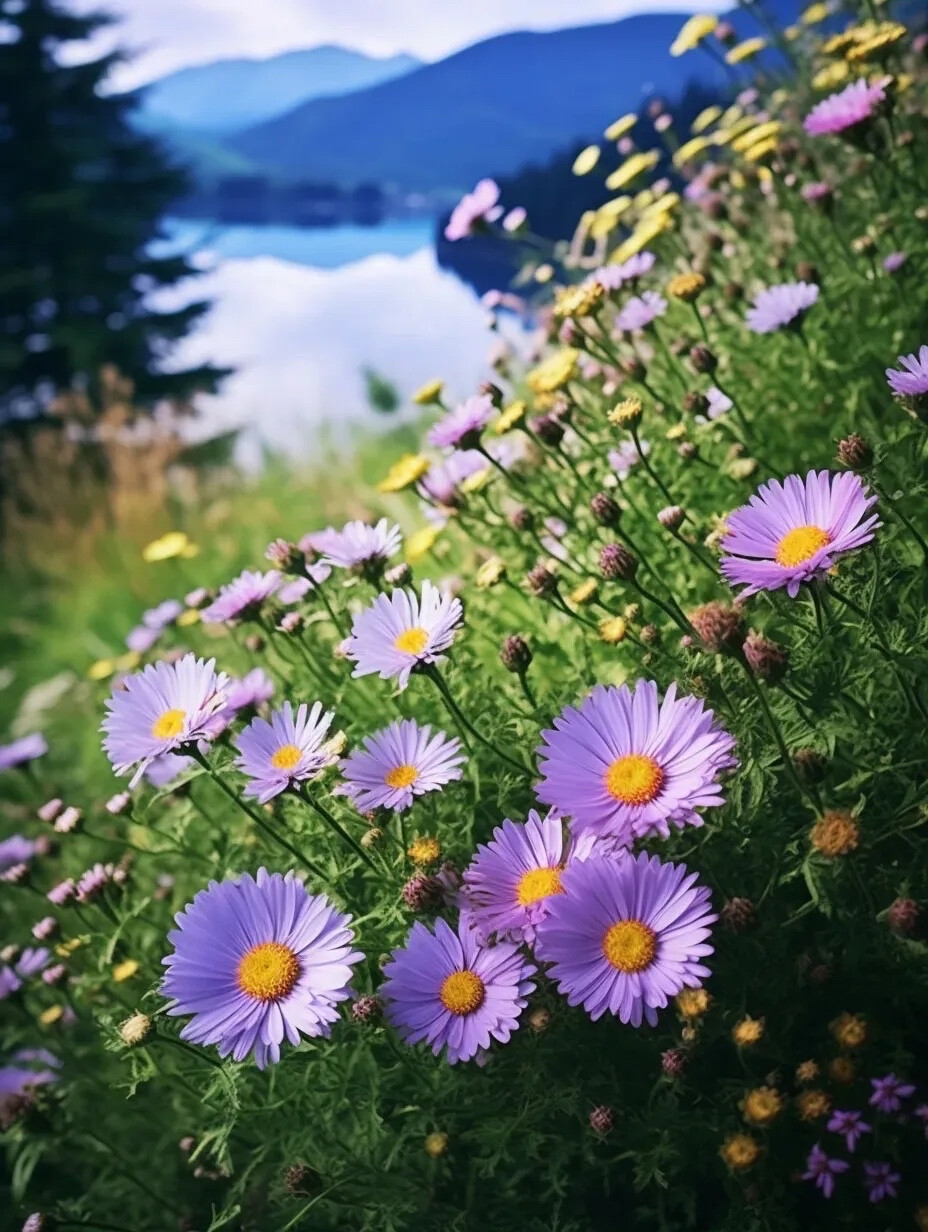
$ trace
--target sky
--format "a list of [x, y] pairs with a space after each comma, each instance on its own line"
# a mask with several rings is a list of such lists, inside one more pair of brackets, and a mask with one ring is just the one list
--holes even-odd
[[[113, 84], [118, 88], [131, 88], [179, 68], [221, 58], [244, 56], [266, 57], [284, 51], [333, 42], [381, 57], [405, 51], [426, 60], [437, 60], [464, 46], [503, 31], [518, 29], [543, 30], [616, 19], [633, 12], [688, 10], [690, 0], [71, 0], [72, 6], [85, 12], [105, 8], [122, 19], [119, 40], [136, 54], [132, 64], [121, 69]], [[100, 37], [98, 49], [111, 46], [112, 34]], [[710, 1], [708, 8], [723, 7]]]

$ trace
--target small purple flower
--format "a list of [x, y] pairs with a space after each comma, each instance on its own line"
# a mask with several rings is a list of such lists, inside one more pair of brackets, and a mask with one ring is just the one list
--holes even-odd
[[495, 221], [502, 215], [504, 209], [498, 204], [500, 193], [499, 187], [494, 180], [486, 178], [479, 181], [473, 191], [464, 195], [452, 212], [444, 231], [445, 238], [452, 242], [468, 237], [487, 223]]
[[110, 885], [121, 885], [125, 880], [126, 875], [124, 869], [111, 863], [105, 863], [98, 862], [84, 872], [77, 880], [75, 897], [77, 902], [82, 904], [90, 902], [97, 898]]
[[49, 890], [46, 895], [47, 900], [58, 906], [63, 906], [75, 898], [76, 894], [76, 884], [73, 878], [69, 877], [58, 883]]
[[0, 967], [0, 1001], [4, 1001], [10, 996], [17, 992], [22, 986], [22, 982], [18, 977], [12, 967], [4, 965]]
[[471, 1060], [490, 1047], [492, 1040], [507, 1043], [535, 986], [531, 978], [537, 969], [523, 955], [518, 946], [502, 942], [488, 949], [480, 946], [474, 934], [461, 925], [456, 933], [443, 919], [436, 920], [434, 932], [418, 921], [413, 927], [403, 948], [394, 951], [384, 969], [385, 981], [380, 991], [385, 1003], [385, 1017], [408, 1044], [427, 1042], [436, 1056], [446, 1047], [449, 1064]]
[[402, 536], [398, 525], [392, 524], [385, 518], [381, 518], [374, 527], [361, 521], [348, 522], [334, 539], [329, 541], [323, 557], [323, 564], [349, 570], [365, 571], [382, 565], [400, 550]]
[[802, 584], [827, 573], [844, 553], [869, 543], [882, 522], [871, 510], [877, 499], [854, 472], [835, 473], [810, 471], [804, 478], [791, 474], [782, 482], [773, 479], [762, 485], [748, 503], [727, 516], [720, 569], [731, 586], [743, 585], [742, 597], [784, 587], [791, 598], [795, 598]]
[[127, 791], [115, 794], [106, 801], [105, 806], [106, 810], [112, 815], [120, 815], [125, 812], [131, 802], [131, 796]]
[[511, 234], [520, 230], [527, 220], [527, 212], [525, 207], [517, 206], [510, 209], [502, 220], [502, 227], [506, 232]]
[[48, 752], [48, 745], [44, 737], [39, 733], [34, 733], [18, 739], [6, 745], [0, 746], [0, 771], [17, 767], [42, 757]]
[[227, 677], [215, 670], [215, 660], [205, 661], [189, 654], [173, 664], [160, 662], [126, 678], [124, 690], [114, 693], [106, 703], [107, 713], [101, 726], [104, 733], [104, 749], [118, 775], [123, 775], [137, 767], [129, 787], [134, 786], [153, 759], [161, 754], [173, 752], [208, 735], [210, 721], [225, 704]]
[[136, 626], [130, 630], [126, 637], [125, 642], [127, 649], [131, 652], [138, 655], [144, 655], [157, 643], [160, 637], [160, 630], [147, 627], [143, 624]]
[[872, 1132], [871, 1126], [865, 1122], [861, 1113], [857, 1111], [843, 1111], [837, 1110], [831, 1115], [826, 1127], [829, 1131], [843, 1135], [848, 1152], [853, 1152], [859, 1139], [865, 1134]]
[[419, 489], [423, 495], [440, 505], [453, 508], [459, 501], [460, 497], [459, 489], [464, 480], [476, 473], [489, 467], [490, 464], [485, 456], [477, 450], [463, 450], [454, 453], [440, 463], [434, 464], [420, 482]]
[[618, 329], [622, 331], [642, 330], [652, 323], [657, 317], [664, 315], [667, 308], [667, 302], [655, 291], [646, 291], [640, 296], [634, 297], [627, 302], [617, 316], [615, 324]]
[[165, 789], [195, 764], [192, 758], [171, 753], [164, 753], [152, 759], [144, 771], [145, 780], [157, 790]]
[[416, 796], [443, 788], [446, 784], [462, 777], [462, 766], [465, 760], [459, 741], [427, 726], [421, 726], [411, 719], [393, 721], [387, 728], [366, 738], [362, 749], [356, 749], [339, 763], [346, 781], [338, 790], [352, 799], [361, 813], [380, 807], [403, 812], [412, 805]]
[[[0, 1097], [25, 1095], [32, 1088], [57, 1081], [58, 1076], [54, 1071], [60, 1067], [61, 1061], [45, 1050], [20, 1050], [11, 1057], [12, 1065], [0, 1068]], [[38, 1065], [46, 1067], [42, 1069], [33, 1068]]]
[[834, 190], [830, 184], [821, 181], [817, 182], [813, 182], [803, 185], [801, 192], [802, 199], [810, 204], [821, 204], [831, 199]]
[[479, 845], [472, 861], [463, 876], [468, 923], [475, 926], [482, 937], [496, 936], [511, 941], [533, 943], [537, 924], [547, 915], [552, 895], [563, 894], [562, 873], [572, 860], [587, 857], [595, 845], [587, 835], [578, 842], [565, 836], [562, 818], [553, 811], [544, 819], [531, 809], [524, 824], [507, 819], [494, 830], [489, 843]]
[[887, 255], [882, 262], [883, 269], [888, 273], [892, 274], [898, 272], [904, 265], [908, 259], [908, 254], [903, 251], [896, 251]]
[[288, 606], [298, 603], [330, 577], [332, 572], [331, 565], [320, 562], [305, 565], [305, 576], [295, 577], [285, 582], [275, 593], [275, 599], [283, 605]]
[[54, 916], [45, 916], [36, 923], [32, 928], [32, 934], [37, 940], [42, 941], [49, 939], [58, 930], [58, 923]]
[[274, 692], [274, 683], [259, 666], [253, 669], [243, 677], [230, 679], [226, 689], [226, 709], [238, 713], [244, 710], [253, 709], [270, 700]]
[[868, 1103], [884, 1114], [896, 1112], [901, 1108], [903, 1099], [907, 1098], [914, 1094], [915, 1088], [912, 1084], [903, 1083], [895, 1074], [891, 1073], [881, 1078], [871, 1079], [871, 1084], [873, 1091]]
[[17, 975], [23, 979], [27, 979], [41, 972], [49, 963], [51, 956], [50, 950], [43, 947], [32, 948], [26, 947], [22, 952], [14, 967]]
[[652, 450], [649, 441], [640, 438], [640, 453], [638, 446], [634, 440], [630, 439], [623, 440], [617, 449], [610, 450], [607, 456], [610, 467], [615, 471], [620, 481], [625, 481], [633, 469], [641, 462], [642, 458], [648, 456]]
[[176, 620], [183, 610], [183, 604], [174, 599], [167, 599], [155, 607], [144, 612], [142, 618], [142, 624], [150, 630], [161, 631]]
[[301, 1036], [328, 1037], [338, 1014], [336, 1006], [350, 996], [351, 967], [364, 957], [352, 948], [354, 939], [349, 916], [337, 912], [324, 895], [312, 896], [291, 874], [269, 873], [262, 867], [255, 878], [248, 874], [222, 884], [213, 881], [175, 918], [178, 928], [167, 935], [175, 951], [161, 961], [168, 969], [163, 982], [163, 993], [173, 1001], [167, 1013], [192, 1017], [181, 1032], [182, 1039], [218, 1047], [219, 1054], [241, 1061], [252, 1052], [258, 1068], [280, 1061], [280, 1043], [299, 1044]]
[[865, 1162], [863, 1166], [865, 1175], [864, 1182], [871, 1203], [877, 1203], [887, 1198], [895, 1198], [897, 1194], [896, 1186], [901, 1178], [900, 1174], [893, 1171], [890, 1162]]
[[684, 865], [673, 865], [643, 852], [623, 859], [595, 858], [574, 861], [562, 874], [563, 893], [549, 897], [547, 913], [536, 926], [536, 956], [550, 965], [548, 974], [572, 1006], [582, 1005], [594, 1022], [608, 1012], [633, 1026], [657, 1025], [657, 1011], [666, 1007], [670, 999], [685, 988], [698, 988], [711, 971], [700, 961], [714, 952], [709, 940], [717, 915], [711, 911], [710, 893]]
[[63, 801], [57, 797], [49, 800], [37, 809], [37, 815], [40, 820], [47, 823], [52, 823], [60, 813], [63, 807]]
[[732, 400], [716, 387], [712, 386], [706, 392], [706, 398], [708, 402], [706, 417], [709, 421], [714, 421], [728, 412], [733, 406]]
[[814, 136], [835, 134], [860, 124], [872, 116], [878, 104], [885, 99], [885, 78], [870, 84], [864, 79], [857, 80], [838, 93], [833, 94], [816, 105], [805, 118], [803, 125], [806, 132]]
[[0, 874], [17, 865], [31, 861], [36, 851], [36, 845], [34, 841], [17, 834], [7, 839], [0, 841]]
[[748, 310], [746, 320], [750, 329], [757, 334], [771, 333], [794, 323], [798, 325], [807, 311], [814, 305], [819, 296], [819, 286], [801, 281], [796, 283], [781, 284], [763, 289], [756, 295], [753, 306]]
[[283, 575], [273, 570], [263, 573], [246, 570], [232, 581], [221, 587], [218, 597], [207, 607], [202, 610], [202, 619], [209, 623], [224, 623], [252, 618], [260, 609], [262, 605], [280, 586]]
[[454, 448], [471, 449], [477, 444], [484, 428], [488, 425], [495, 415], [495, 408], [489, 395], [473, 395], [453, 409], [447, 412], [430, 430], [427, 437], [429, 443], [437, 448]]
[[463, 609], [459, 599], [443, 593], [427, 580], [422, 583], [421, 598], [411, 589], [395, 590], [389, 595], [379, 594], [372, 604], [354, 618], [351, 634], [347, 641], [347, 654], [356, 664], [352, 675], [356, 677], [376, 673], [383, 679], [396, 678], [400, 689], [404, 690], [415, 667], [443, 662], [442, 652], [450, 647], [463, 617]]
[[615, 267], [619, 274], [622, 283], [634, 281], [648, 273], [655, 266], [656, 258], [654, 253], [646, 250], [632, 256], [624, 262]]
[[256, 717], [237, 738], [236, 745], [240, 755], [235, 764], [251, 781], [245, 786], [245, 795], [256, 797], [262, 805], [294, 785], [315, 778], [328, 766], [334, 763], [334, 755], [325, 749], [325, 740], [334, 716], [333, 712], [324, 712], [321, 702], [315, 702], [311, 709], [302, 703], [294, 714], [290, 702], [285, 702], [282, 708], [272, 713], [269, 721]]
[[816, 1187], [820, 1189], [826, 1198], [831, 1198], [835, 1185], [835, 1178], [849, 1169], [850, 1165], [847, 1161], [829, 1158], [820, 1145], [816, 1144], [811, 1150], [807, 1159], [807, 1170], [802, 1175], [802, 1179], [814, 1181]]
[[928, 394], [928, 344], [921, 346], [917, 355], [915, 353], [897, 358], [903, 370], [886, 369], [885, 373], [889, 386], [896, 397], [920, 397]]

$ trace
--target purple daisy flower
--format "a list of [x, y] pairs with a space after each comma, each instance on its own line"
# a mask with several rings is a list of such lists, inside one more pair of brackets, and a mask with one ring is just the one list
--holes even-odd
[[400, 550], [402, 536], [398, 525], [392, 525], [383, 517], [376, 525], [372, 526], [361, 521], [348, 522], [334, 539], [329, 540], [323, 558], [323, 563], [340, 568], [363, 571], [383, 564]]
[[18, 977], [12, 967], [5, 965], [0, 966], [0, 1001], [3, 1001], [16, 992], [22, 987], [22, 981]]
[[444, 661], [441, 652], [450, 647], [464, 614], [459, 598], [444, 594], [427, 580], [422, 583], [421, 598], [412, 590], [394, 590], [389, 596], [380, 594], [370, 606], [354, 618], [351, 634], [346, 643], [346, 653], [356, 664], [352, 675], [356, 677], [377, 673], [383, 679], [397, 678], [399, 689], [405, 689], [411, 673], [416, 667]]
[[794, 323], [798, 325], [807, 311], [814, 305], [820, 295], [818, 285], [801, 282], [781, 284], [762, 289], [755, 297], [753, 305], [748, 311], [746, 318], [749, 327], [754, 333], [763, 334], [773, 332]]
[[427, 1042], [436, 1056], [446, 1047], [450, 1064], [472, 1059], [490, 1046], [492, 1040], [507, 1043], [535, 986], [531, 979], [536, 970], [516, 945], [501, 943], [491, 948], [480, 947], [474, 935], [461, 926], [456, 933], [443, 919], [436, 920], [434, 933], [421, 922], [414, 924], [404, 948], [393, 951], [391, 960], [384, 966], [385, 981], [381, 988], [386, 1018], [408, 1044]]
[[500, 188], [494, 180], [486, 178], [479, 181], [472, 192], [465, 194], [453, 210], [446, 225], [444, 232], [445, 239], [452, 242], [468, 237], [486, 223], [496, 221], [504, 211], [499, 204]]
[[463, 450], [455, 453], [443, 461], [432, 465], [419, 484], [420, 494], [440, 505], [452, 508], [460, 501], [459, 487], [464, 481], [472, 475], [491, 466], [485, 456], [477, 450]]
[[30, 862], [36, 851], [36, 842], [18, 834], [7, 839], [0, 841], [0, 874], [17, 865]]
[[625, 481], [634, 467], [640, 464], [642, 457], [649, 456], [652, 447], [648, 441], [640, 438], [640, 451], [635, 441], [631, 439], [623, 440], [618, 448], [609, 451], [607, 456], [610, 467], [615, 471], [620, 481]]
[[902, 1082], [893, 1072], [881, 1078], [870, 1079], [873, 1091], [868, 1103], [880, 1112], [887, 1114], [899, 1111], [902, 1105], [902, 1100], [907, 1098], [914, 1094], [915, 1089], [914, 1085]]
[[636, 858], [577, 860], [562, 872], [563, 894], [550, 897], [546, 916], [537, 924], [536, 956], [551, 965], [548, 973], [572, 1006], [582, 1005], [595, 1022], [607, 1011], [633, 1026], [657, 1023], [657, 1012], [685, 987], [698, 987], [710, 973], [700, 960], [711, 954], [710, 927], [718, 918], [711, 910], [708, 887], [697, 884], [697, 874], [642, 852]]
[[262, 605], [279, 587], [282, 581], [282, 574], [273, 570], [263, 573], [245, 570], [233, 580], [220, 588], [217, 598], [201, 612], [202, 620], [211, 623], [223, 623], [252, 618], [260, 609]]
[[761, 486], [748, 503], [727, 516], [720, 569], [731, 586], [745, 585], [741, 597], [785, 586], [790, 597], [795, 598], [802, 584], [828, 572], [840, 556], [869, 542], [881, 522], [877, 514], [869, 512], [877, 499], [854, 472], [835, 473], [811, 471], [803, 478], [792, 474], [782, 482], [774, 479]]
[[712, 386], [706, 390], [706, 398], [708, 402], [706, 417], [707, 421], [714, 421], [728, 412], [733, 406], [732, 400], [716, 387]]
[[131, 652], [137, 655], [144, 655], [158, 642], [162, 630], [150, 628], [142, 624], [131, 629], [127, 635], [125, 641], [126, 648]]
[[[54, 1071], [62, 1065], [59, 1059], [45, 1050], [20, 1050], [11, 1057], [12, 1065], [0, 1068], [0, 1097], [18, 1096], [27, 1093], [30, 1088], [55, 1082], [59, 1076]], [[33, 1068], [38, 1065], [46, 1068]]]
[[43, 735], [39, 733], [34, 733], [15, 740], [6, 745], [0, 746], [0, 771], [17, 767], [42, 757], [48, 752], [48, 745]]
[[804, 201], [810, 204], [821, 204], [828, 201], [832, 198], [834, 190], [831, 185], [826, 182], [819, 181], [805, 184], [801, 189], [801, 195]]
[[836, 134], [870, 119], [878, 104], [884, 101], [886, 78], [871, 84], [864, 79], [859, 79], [840, 91], [819, 102], [808, 114], [802, 124], [806, 132], [814, 136]]
[[210, 720], [226, 703], [227, 676], [215, 670], [215, 660], [205, 661], [189, 654], [173, 664], [160, 662], [126, 678], [124, 689], [113, 694], [106, 704], [108, 712], [100, 728], [105, 734], [103, 745], [117, 775], [124, 775], [137, 766], [129, 787], [134, 786], [155, 757], [178, 750], [207, 735]]
[[888, 273], [892, 274], [898, 272], [905, 264], [908, 259], [907, 253], [903, 251], [896, 251], [887, 255], [882, 262], [883, 269]]
[[230, 679], [226, 689], [226, 707], [236, 713], [245, 710], [255, 708], [270, 700], [274, 692], [274, 684], [261, 667], [253, 669], [243, 677]]
[[155, 607], [144, 612], [142, 618], [142, 625], [152, 630], [161, 631], [176, 620], [184, 609], [183, 604], [174, 599], [167, 599]]
[[541, 781], [536, 791], [538, 798], [574, 818], [580, 827], [600, 836], [613, 836], [628, 846], [635, 839], [657, 834], [667, 838], [670, 826], [702, 825], [697, 808], [721, 805], [724, 799], [718, 779], [721, 773], [736, 766], [733, 737], [716, 724], [714, 714], [697, 697], [677, 697], [675, 683], [670, 685], [661, 704], [655, 682], [639, 680], [634, 688], [597, 685], [579, 708], [566, 707], [554, 722], [554, 728], [542, 732], [543, 743], [539, 748]]
[[664, 315], [667, 308], [667, 302], [655, 291], [645, 291], [642, 295], [629, 300], [618, 314], [615, 323], [618, 329], [624, 331], [642, 330], [652, 323], [657, 317]]
[[887, 368], [885, 372], [888, 384], [896, 397], [920, 397], [928, 394], [928, 345], [922, 345], [917, 355], [915, 353], [897, 358], [903, 371]]
[[887, 1198], [895, 1198], [897, 1194], [896, 1186], [901, 1179], [900, 1173], [893, 1171], [890, 1162], [865, 1162], [863, 1166], [865, 1175], [864, 1182], [871, 1203], [877, 1203]]
[[564, 870], [573, 860], [587, 858], [595, 844], [590, 835], [582, 835], [579, 840], [565, 836], [561, 816], [553, 810], [543, 820], [536, 810], [530, 810], [525, 824], [506, 819], [495, 829], [489, 842], [478, 846], [474, 859], [464, 873], [464, 899], [468, 921], [484, 937], [496, 936], [507, 940], [534, 943], [536, 927], [547, 913], [551, 897], [564, 893], [561, 878]]
[[872, 1127], [863, 1120], [862, 1112], [854, 1111], [845, 1111], [837, 1110], [831, 1115], [826, 1127], [829, 1131], [843, 1135], [848, 1152], [853, 1152], [859, 1139], [865, 1134], [872, 1132]]
[[438, 448], [455, 448], [470, 449], [478, 443], [483, 430], [495, 416], [495, 409], [492, 401], [488, 395], [473, 395], [448, 412], [428, 432], [427, 439], [430, 444]]
[[366, 738], [362, 749], [355, 750], [339, 763], [346, 781], [339, 789], [340, 793], [349, 796], [362, 814], [379, 807], [401, 811], [409, 809], [416, 796], [440, 789], [453, 780], [461, 779], [465, 758], [458, 740], [428, 726], [421, 726], [412, 719], [396, 720], [386, 728]]
[[353, 948], [354, 938], [349, 916], [337, 912], [324, 895], [311, 895], [292, 874], [269, 873], [260, 867], [256, 879], [249, 874], [220, 884], [212, 880], [175, 919], [178, 927], [167, 936], [175, 951], [161, 961], [168, 969], [163, 981], [163, 993], [172, 1000], [169, 1015], [193, 1015], [181, 1032], [182, 1039], [217, 1046], [220, 1056], [242, 1061], [251, 1051], [259, 1068], [280, 1060], [280, 1046], [285, 1038], [295, 1046], [302, 1036], [328, 1036], [337, 1015], [336, 1005], [350, 996], [351, 967], [364, 957]]
[[295, 716], [289, 701], [271, 714], [269, 721], [256, 717], [239, 735], [236, 745], [240, 755], [235, 764], [251, 781], [245, 786], [245, 796], [255, 796], [262, 805], [294, 785], [316, 777], [336, 759], [323, 745], [334, 716], [333, 712], [324, 712], [321, 702], [316, 701], [310, 710], [305, 703], [298, 706]]
[[657, 261], [654, 253], [646, 250], [632, 256], [627, 260], [615, 267], [619, 274], [622, 282], [632, 282], [643, 276], [651, 270]]
[[835, 1178], [849, 1169], [850, 1165], [847, 1161], [829, 1158], [826, 1153], [819, 1144], [815, 1144], [809, 1154], [806, 1166], [807, 1170], [802, 1175], [802, 1179], [814, 1181], [816, 1187], [820, 1189], [826, 1198], [830, 1198], [833, 1194], [835, 1183]]

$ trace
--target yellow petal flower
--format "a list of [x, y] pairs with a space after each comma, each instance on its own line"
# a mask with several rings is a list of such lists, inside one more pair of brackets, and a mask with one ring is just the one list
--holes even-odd
[[767, 42], [764, 38], [754, 37], [741, 42], [726, 53], [725, 60], [730, 65], [736, 65], [753, 58], [766, 48]]
[[87, 678], [93, 681], [101, 681], [106, 679], [112, 675], [116, 670], [116, 666], [113, 660], [107, 659], [100, 659], [93, 663], [87, 670]]
[[691, 132], [695, 135], [701, 134], [719, 119], [723, 113], [721, 107], [714, 104], [702, 110], [691, 125]]
[[444, 388], [444, 384], [443, 380], [438, 379], [430, 382], [419, 388], [412, 396], [412, 401], [418, 405], [430, 405], [440, 401]]
[[582, 176], [586, 175], [594, 169], [600, 158], [600, 148], [596, 145], [589, 145], [582, 150], [576, 157], [573, 163], [572, 168], [573, 174], [577, 176]]
[[426, 526], [410, 535], [405, 542], [405, 558], [407, 562], [414, 563], [422, 559], [433, 547], [440, 535], [440, 528], [433, 526]]
[[637, 115], [634, 113], [628, 113], [611, 123], [604, 132], [605, 139], [612, 141], [618, 141], [621, 137], [630, 132], [637, 122]]
[[114, 981], [118, 983], [124, 982], [134, 976], [140, 968], [140, 964], [136, 960], [128, 959], [113, 966], [112, 975]]
[[185, 554], [192, 545], [186, 533], [177, 531], [167, 533], [149, 543], [142, 551], [142, 558], [148, 563], [162, 562]]
[[430, 466], [430, 460], [422, 454], [406, 454], [391, 466], [385, 478], [378, 484], [378, 488], [381, 492], [388, 493], [398, 492], [412, 485], [425, 475]]
[[698, 14], [691, 17], [684, 23], [670, 47], [670, 55], [678, 57], [698, 46], [717, 29], [718, 21], [717, 16], [706, 14]]

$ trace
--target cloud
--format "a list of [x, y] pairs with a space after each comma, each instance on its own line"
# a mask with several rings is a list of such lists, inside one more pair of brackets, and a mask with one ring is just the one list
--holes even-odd
[[[282, 51], [336, 42], [377, 56], [406, 51], [425, 59], [439, 59], [461, 47], [505, 30], [522, 29], [542, 30], [617, 19], [630, 13], [687, 9], [686, 0], [468, 0], [464, 3], [428, 0], [244, 0], [109, 0], [108, 8], [123, 20], [119, 38], [138, 54], [133, 63], [118, 71], [118, 85], [127, 88], [183, 66], [233, 56], [269, 56]], [[99, 0], [74, 0], [75, 6], [89, 12], [99, 8]], [[97, 46], [112, 45], [111, 33], [98, 39]], [[720, 0], [714, 0], [706, 7], [721, 9]]]

